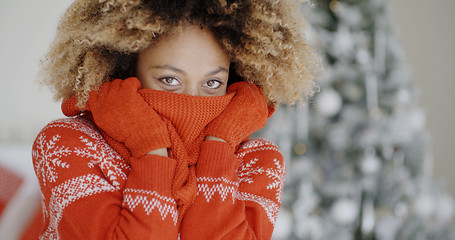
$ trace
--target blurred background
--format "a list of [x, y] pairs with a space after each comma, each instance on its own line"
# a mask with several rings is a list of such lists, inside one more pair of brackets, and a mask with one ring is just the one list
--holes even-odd
[[[282, 108], [260, 134], [275, 140], [289, 159], [286, 191], [274, 239], [452, 239], [455, 186], [454, 166], [455, 144], [455, 45], [455, 15], [451, 14], [455, 7], [454, 0], [359, 0], [355, 1], [315, 0], [302, 9], [308, 16], [311, 27], [309, 38], [327, 59], [327, 72], [319, 79], [320, 90], [312, 101], [303, 108]], [[45, 53], [54, 35], [59, 18], [72, 1], [68, 0], [51, 0], [33, 1], [0, 1], [0, 71], [3, 75], [0, 85], [0, 239], [17, 239], [39, 203], [39, 192], [31, 163], [31, 146], [36, 135], [47, 122], [61, 117], [60, 104], [52, 101], [52, 93], [36, 82], [39, 60]]]

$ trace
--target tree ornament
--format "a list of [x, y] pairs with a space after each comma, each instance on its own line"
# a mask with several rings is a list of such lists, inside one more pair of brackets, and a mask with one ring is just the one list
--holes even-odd
[[294, 148], [294, 152], [298, 155], [302, 155], [305, 154], [305, 153], [307, 149], [306, 145], [303, 143], [297, 143]]
[[376, 156], [374, 152], [374, 149], [369, 149], [362, 159], [360, 163], [360, 167], [364, 175], [373, 175], [380, 171], [381, 166], [381, 162], [380, 161]]
[[421, 193], [417, 198], [415, 202], [414, 203], [414, 211], [421, 217], [425, 219], [429, 219], [434, 215], [435, 211], [435, 202], [433, 196], [432, 196], [428, 193]]
[[345, 198], [344, 199], [340, 199], [336, 201], [333, 205], [331, 209], [331, 214], [334, 219], [338, 224], [343, 225], [348, 225], [353, 223], [356, 219], [358, 215], [358, 210], [359, 208], [357, 203], [351, 199]]
[[342, 99], [338, 92], [330, 88], [328, 89], [322, 90], [320, 94], [317, 96], [315, 105], [318, 112], [318, 113], [324, 117], [331, 117], [337, 114], [340, 110], [342, 106]]

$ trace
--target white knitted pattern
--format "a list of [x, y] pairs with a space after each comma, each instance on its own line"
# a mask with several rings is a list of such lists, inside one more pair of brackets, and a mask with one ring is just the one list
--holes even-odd
[[256, 203], [261, 206], [264, 210], [269, 220], [274, 226], [276, 221], [279, 209], [279, 205], [273, 201], [269, 199], [260, 196], [245, 192], [238, 192], [237, 197], [239, 200], [244, 201], [251, 201]]
[[268, 189], [272, 189], [270, 190], [276, 189], [276, 198], [279, 203], [281, 203], [282, 196], [282, 192], [285, 176], [285, 165], [280, 163], [280, 161], [275, 158], [276, 159], [273, 159], [275, 166], [274, 168], [268, 168], [266, 171], [266, 176], [272, 181], [265, 187]]
[[[264, 191], [274, 191], [272, 192], [276, 197], [276, 201], [266, 197], [243, 191], [238, 191], [237, 196], [238, 200], [255, 202], [263, 208], [266, 213], [269, 220], [274, 226], [275, 224], [279, 208], [279, 203], [281, 203], [283, 183], [284, 183], [285, 169], [284, 163], [275, 158], [272, 159], [273, 163], [272, 167], [269, 162], [264, 162], [264, 160], [253, 158], [248, 160], [244, 158], [246, 154], [263, 151], [272, 151], [279, 152], [279, 148], [272, 142], [264, 139], [251, 139], [243, 142], [236, 155], [238, 159], [243, 159], [239, 167], [236, 172], [239, 179], [240, 189], [242, 189], [242, 185], [249, 184], [256, 184], [255, 179], [266, 177], [267, 181]], [[264, 192], [264, 196], [270, 196], [269, 193]], [[258, 189], [263, 189], [262, 186], [258, 186]]]
[[[100, 168], [105, 176], [114, 187], [119, 190], [126, 180], [130, 167], [121, 157], [118, 153], [109, 146], [102, 136], [96, 129], [92, 123], [82, 118], [70, 118], [66, 119], [60, 119], [52, 122], [45, 127], [38, 136], [35, 144], [35, 148], [32, 152], [32, 156], [35, 160], [35, 171], [45, 187], [48, 182], [55, 182], [58, 177], [58, 172], [55, 168], [68, 168], [70, 164], [63, 160], [74, 154], [77, 156], [82, 157], [90, 161], [87, 164], [90, 169], [96, 166]], [[57, 142], [61, 141], [62, 136], [56, 134], [52, 136], [47, 136], [44, 131], [51, 128], [68, 128], [84, 134], [79, 137], [80, 142], [86, 146], [72, 148], [57, 146]]]
[[152, 211], [157, 210], [160, 214], [163, 221], [169, 214], [176, 226], [178, 218], [178, 211], [176, 207], [176, 203], [174, 198], [164, 196], [159, 194], [155, 191], [151, 191], [139, 189], [126, 188], [123, 193], [124, 195], [124, 200], [123, 205], [128, 207], [131, 212], [135, 210], [138, 205], [141, 205], [146, 214], [150, 215]]
[[92, 138], [95, 138], [102, 137], [96, 130], [95, 126], [89, 121], [83, 118], [82, 118], [76, 117], [78, 118], [65, 118], [56, 120], [51, 122], [41, 130], [41, 132], [45, 131], [50, 128], [66, 128], [75, 130], [80, 131], [88, 135]]
[[203, 194], [208, 203], [214, 197], [215, 193], [221, 197], [222, 201], [226, 200], [229, 195], [234, 203], [236, 197], [237, 191], [239, 184], [238, 182], [230, 181], [223, 177], [216, 178], [204, 177], [198, 177], [197, 179], [198, 187], [198, 191], [196, 195]]
[[67, 147], [57, 146], [57, 144], [60, 140], [61, 136], [56, 134], [56, 135], [49, 137], [42, 133], [38, 135], [38, 136], [35, 142], [35, 146], [32, 152], [32, 157], [34, 160], [34, 168], [37, 176], [43, 185], [45, 186], [49, 183], [55, 182], [58, 178], [58, 173], [57, 168], [67, 168], [71, 165], [63, 160], [73, 152]]
[[243, 157], [247, 154], [258, 151], [265, 151], [267, 150], [279, 152], [279, 148], [272, 142], [268, 140], [262, 139], [249, 139], [241, 144], [238, 151], [237, 150], [236, 157], [239, 159], [243, 159]]
[[40, 235], [40, 239], [60, 239], [58, 231], [58, 227], [62, 217], [64, 209], [77, 200], [85, 197], [90, 196], [104, 192], [111, 192], [116, 189], [105, 180], [94, 174], [86, 175], [70, 179], [52, 189], [51, 197], [49, 201], [49, 207], [43, 206], [43, 210], [45, 210], [45, 217], [49, 218], [49, 224], [46, 230]]
[[125, 182], [127, 178], [127, 174], [130, 170], [130, 166], [124, 162], [120, 155], [116, 152], [102, 139], [90, 139], [79, 136], [80, 141], [85, 144], [85, 147], [79, 148], [74, 149], [75, 154], [90, 160], [90, 161], [87, 165], [91, 168], [98, 166], [102, 171], [105, 176], [114, 187], [118, 190], [120, 189], [120, 185]]
[[254, 158], [248, 161], [243, 161], [241, 165], [239, 167], [236, 172], [239, 179], [239, 184], [246, 183], [251, 183], [255, 182], [253, 180], [254, 176], [260, 175], [264, 173], [264, 169], [260, 166], [256, 166], [259, 160], [258, 158]]

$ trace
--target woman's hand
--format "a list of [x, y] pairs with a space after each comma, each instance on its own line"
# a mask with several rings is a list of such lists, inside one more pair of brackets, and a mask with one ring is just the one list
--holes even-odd
[[169, 136], [166, 124], [160, 117], [144, 100], [137, 92], [141, 87], [140, 81], [136, 78], [129, 78], [124, 80], [118, 79], [104, 83], [98, 91], [94, 91], [90, 93], [88, 104], [96, 125], [117, 141], [124, 143], [127, 148], [131, 151], [133, 157], [140, 157], [153, 150], [170, 148], [170, 143]]
[[168, 157], [168, 153], [167, 148], [161, 148], [159, 149], [153, 150], [147, 153], [147, 155], [157, 155], [165, 157]]
[[230, 144], [233, 149], [243, 141], [247, 139], [254, 132], [265, 126], [268, 119], [274, 111], [274, 108], [268, 106], [266, 97], [265, 97], [260, 88], [253, 84], [250, 84], [246, 82], [240, 82], [232, 84], [228, 89], [227, 93], [235, 92], [234, 96], [229, 104], [223, 112], [211, 122], [208, 125], [205, 130], [206, 140], [223, 140]]
[[205, 140], [216, 141], [226, 142], [226, 141], [220, 138], [212, 136], [206, 136]]

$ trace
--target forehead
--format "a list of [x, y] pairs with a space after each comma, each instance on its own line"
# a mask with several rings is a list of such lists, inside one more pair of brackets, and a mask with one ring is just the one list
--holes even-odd
[[182, 27], [181, 31], [176, 31], [171, 34], [164, 36], [155, 44], [147, 48], [139, 54], [139, 60], [146, 61], [150, 64], [174, 64], [181, 65], [196, 64], [219, 65], [220, 63], [229, 62], [229, 58], [224, 51], [212, 33], [208, 30], [195, 25], [190, 25], [188, 26]]

